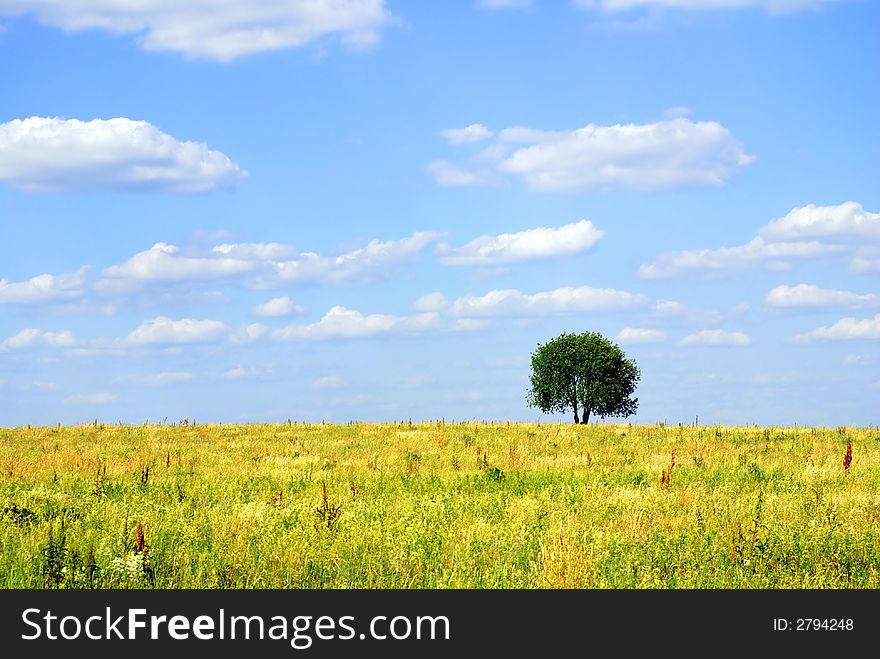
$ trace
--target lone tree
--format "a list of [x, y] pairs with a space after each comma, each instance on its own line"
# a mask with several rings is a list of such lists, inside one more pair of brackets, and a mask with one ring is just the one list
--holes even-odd
[[578, 334], [563, 334], [538, 348], [531, 356], [531, 386], [528, 398], [529, 405], [540, 408], [544, 413], [573, 411], [574, 422], [587, 424], [592, 413], [603, 418], [609, 416], [629, 416], [635, 413], [639, 399], [631, 397], [641, 374], [634, 361], [626, 358], [622, 350], [614, 343], [595, 331]]

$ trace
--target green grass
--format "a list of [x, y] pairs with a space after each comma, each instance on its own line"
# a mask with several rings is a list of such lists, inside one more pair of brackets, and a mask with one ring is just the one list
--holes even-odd
[[[7, 588], [705, 588], [880, 588], [880, 431], [876, 428], [793, 428], [528, 424], [435, 424], [399, 425], [89, 426], [0, 429], [0, 587]], [[854, 458], [846, 474], [842, 457], [850, 441]], [[146, 552], [135, 549], [138, 523], [144, 532]], [[669, 486], [660, 483], [675, 451]]]

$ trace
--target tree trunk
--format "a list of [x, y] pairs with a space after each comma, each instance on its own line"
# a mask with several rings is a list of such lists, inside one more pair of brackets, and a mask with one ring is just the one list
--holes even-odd
[[584, 424], [588, 424], [591, 411], [589, 408], [585, 408], [583, 412], [583, 417], [581, 423]]
[[575, 405], [573, 409], [574, 409], [574, 423], [579, 425], [580, 421], [580, 420], [577, 406]]

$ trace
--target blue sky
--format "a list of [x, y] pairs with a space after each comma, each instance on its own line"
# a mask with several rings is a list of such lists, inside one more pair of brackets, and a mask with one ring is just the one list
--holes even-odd
[[599, 331], [616, 340], [642, 369], [637, 422], [828, 425], [877, 423], [880, 400], [880, 61], [878, 3], [855, 0], [644, 0], [395, 2], [391, 0], [237, 3], [230, 0], [145, 0], [134, 9], [109, 0], [0, 0], [0, 425], [196, 419], [201, 422], [553, 419], [525, 405], [531, 351], [562, 332]]

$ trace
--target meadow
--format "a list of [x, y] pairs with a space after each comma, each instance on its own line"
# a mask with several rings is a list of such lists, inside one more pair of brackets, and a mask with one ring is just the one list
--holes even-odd
[[880, 588], [880, 429], [844, 428], [518, 424], [497, 423], [197, 425], [188, 421], [179, 425], [90, 425], [0, 429], [0, 588]]

